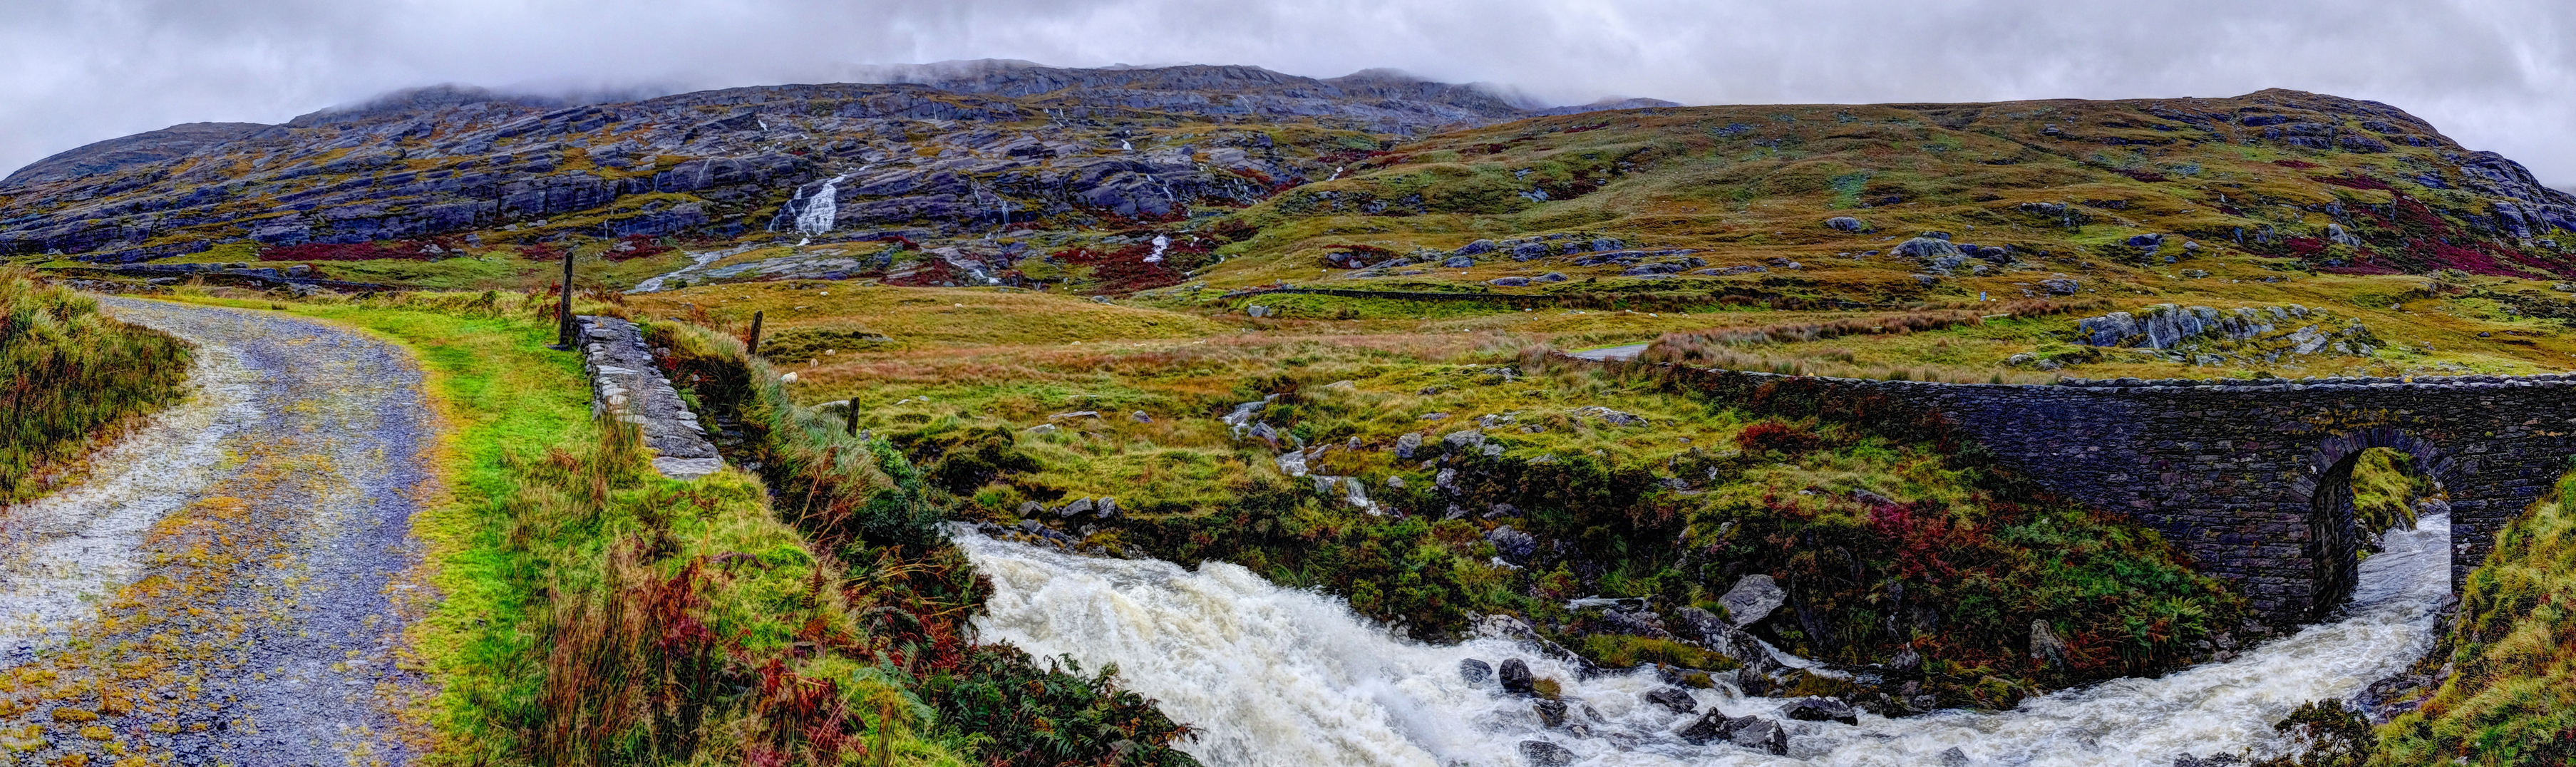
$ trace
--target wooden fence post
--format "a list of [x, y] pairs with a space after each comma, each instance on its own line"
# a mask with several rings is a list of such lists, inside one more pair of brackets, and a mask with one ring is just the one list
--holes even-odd
[[859, 399], [856, 395], [847, 400], [846, 414], [847, 418], [846, 430], [849, 435], [855, 436], [858, 432], [858, 415]]
[[570, 350], [574, 348], [574, 324], [572, 310], [572, 300], [574, 273], [573, 251], [567, 248], [563, 258], [563, 277], [558, 315], [559, 337], [556, 349]]
[[746, 342], [746, 357], [757, 355], [759, 351], [763, 320], [763, 311], [755, 311]]

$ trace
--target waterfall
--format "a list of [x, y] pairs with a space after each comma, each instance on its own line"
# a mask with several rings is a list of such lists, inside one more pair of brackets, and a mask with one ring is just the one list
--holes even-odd
[[1143, 263], [1161, 263], [1164, 259], [1164, 254], [1169, 244], [1169, 238], [1165, 235], [1158, 234], [1152, 239], [1153, 251], [1143, 259]]
[[[1521, 741], [1549, 740], [1575, 753], [1578, 765], [1937, 765], [1955, 747], [1975, 765], [2169, 765], [2181, 754], [2251, 753], [2259, 759], [2285, 748], [2270, 726], [2305, 700], [2350, 697], [2370, 681], [2396, 673], [2431, 647], [2433, 619], [2448, 589], [2448, 517], [2427, 515], [2416, 530], [2388, 533], [2385, 551], [2361, 563], [2361, 584], [2345, 617], [2259, 646], [2231, 662], [2206, 664], [2154, 679], [2122, 679], [2030, 699], [2004, 712], [1947, 711], [1893, 720], [1863, 713], [1859, 724], [1783, 721], [1793, 735], [1788, 757], [1723, 745], [1690, 746], [1673, 732], [1696, 718], [1645, 702], [1645, 693], [1667, 686], [1649, 669], [1578, 679], [1569, 667], [1507, 640], [1485, 638], [1448, 646], [1409, 641], [1353, 613], [1338, 598], [1278, 587], [1240, 566], [1211, 561], [1191, 570], [1167, 562], [1083, 557], [958, 530], [953, 537], [996, 589], [976, 629], [986, 641], [1008, 641], [1042, 657], [1068, 652], [1090, 669], [1116, 662], [1122, 681], [1201, 734], [1181, 747], [1212, 767], [1271, 765], [1522, 765]], [[1526, 700], [1502, 694], [1493, 679], [1468, 684], [1457, 670], [1464, 659], [1498, 663], [1514, 657], [1564, 684], [1564, 699], [1587, 733], [1544, 727]], [[1777, 718], [1785, 700], [1745, 697], [1724, 685], [1691, 692], [1701, 710]]]
[[798, 231], [808, 235], [819, 235], [827, 232], [833, 227], [837, 215], [836, 192], [837, 184], [847, 177], [844, 173], [829, 180], [809, 198], [805, 199], [795, 216], [794, 225]]

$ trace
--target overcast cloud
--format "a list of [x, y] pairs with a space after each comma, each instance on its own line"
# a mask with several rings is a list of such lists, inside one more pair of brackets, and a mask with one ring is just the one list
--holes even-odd
[[0, 170], [89, 142], [192, 121], [280, 122], [302, 113], [404, 87], [453, 82], [519, 90], [686, 89], [842, 79], [858, 64], [1010, 57], [1063, 66], [1186, 62], [1246, 64], [1320, 78], [1391, 66], [1442, 81], [1503, 83], [1555, 103], [1585, 103], [1607, 95], [1659, 97], [1688, 103], [1846, 103], [2235, 95], [2275, 86], [2390, 102], [2428, 120], [2468, 147], [2504, 152], [2561, 188], [2576, 183], [2576, 2], [2558, 0], [2174, 0], [2085, 3], [2080, 0], [1543, 1], [1538, 0], [772, 0], [0, 0]]

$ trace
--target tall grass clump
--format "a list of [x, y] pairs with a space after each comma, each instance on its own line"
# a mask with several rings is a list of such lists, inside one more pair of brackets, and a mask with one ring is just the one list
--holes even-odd
[[67, 289], [42, 284], [20, 269], [0, 269], [0, 506], [24, 501], [47, 492], [54, 483], [43, 476], [51, 465], [71, 460], [125, 420], [181, 398], [192, 353], [189, 344], [160, 332], [114, 320], [99, 313], [96, 301]]
[[2489, 559], [2465, 578], [2455, 624], [2415, 670], [2421, 707], [2398, 715], [2381, 727], [2370, 765], [2462, 764], [2479, 766], [2576, 764], [2576, 606], [2576, 517], [2568, 501], [2576, 496], [2576, 472], [2561, 477], [2551, 492], [2501, 531]]

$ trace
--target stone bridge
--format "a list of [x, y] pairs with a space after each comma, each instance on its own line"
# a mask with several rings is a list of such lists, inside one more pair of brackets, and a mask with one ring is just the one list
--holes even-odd
[[2350, 474], [2361, 451], [2379, 446], [2405, 452], [2447, 491], [2452, 509], [2452, 582], [2455, 592], [2467, 571], [2484, 561], [2499, 530], [2553, 484], [2576, 454], [2576, 374], [2503, 377], [2067, 381], [2052, 385], [1955, 384], [1799, 377], [1732, 371], [1692, 371], [1700, 384], [1717, 394], [1756, 401], [1792, 396], [1818, 411], [1843, 409], [1860, 400], [1896, 403], [1939, 428], [1945, 437], [1980, 444], [2000, 463], [2055, 494], [2130, 516], [2159, 531], [2196, 558], [2201, 571], [2235, 581], [2267, 621], [2275, 625], [2317, 620], [2346, 600], [2354, 587], [2359, 536], [2351, 505]]

